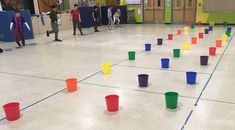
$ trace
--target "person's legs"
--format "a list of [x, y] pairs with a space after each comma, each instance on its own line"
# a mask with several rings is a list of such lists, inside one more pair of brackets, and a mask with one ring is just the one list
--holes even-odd
[[81, 28], [81, 24], [78, 20], [77, 25], [81, 35], [83, 35], [83, 33]]
[[73, 29], [74, 31], [73, 35], [76, 35], [76, 26], [77, 22], [75, 21], [73, 21]]
[[110, 28], [111, 22], [111, 18], [108, 18], [108, 28]]
[[21, 32], [19, 32], [20, 37], [22, 42], [22, 45], [25, 46], [25, 35], [23, 31]]
[[98, 21], [96, 21], [98, 20], [94, 21], [94, 27], [96, 33], [98, 30]]
[[119, 26], [120, 22], [120, 18], [117, 18], [117, 26]]
[[16, 29], [16, 31], [14, 31], [15, 40], [18, 46], [21, 47], [21, 45], [19, 41], [20, 37], [19, 39], [19, 33]]

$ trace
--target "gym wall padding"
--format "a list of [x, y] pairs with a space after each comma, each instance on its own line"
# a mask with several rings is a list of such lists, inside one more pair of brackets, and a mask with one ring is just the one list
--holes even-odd
[[[3, 11], [1, 12], [0, 13], [0, 17], [1, 21], [0, 28], [0, 41], [12, 42], [15, 41], [15, 38], [13, 34], [10, 30], [10, 25], [12, 18], [15, 14], [13, 11]], [[28, 31], [27, 27], [24, 24], [25, 35], [25, 39], [33, 39], [34, 37], [32, 24], [30, 12], [29, 10], [22, 10], [21, 12], [21, 16], [24, 17], [25, 21], [28, 23], [31, 28], [31, 31]]]
[[215, 22], [217, 24], [221, 24], [225, 21], [229, 23], [230, 24], [235, 24], [235, 12], [211, 12], [207, 13], [209, 12], [204, 12], [203, 9], [204, 0], [197, 0], [197, 7], [196, 20], [197, 22], [200, 21], [203, 23]]
[[204, 3], [203, 6], [203, 11], [206, 12], [235, 12], [235, 0], [204, 0], [203, 3]]

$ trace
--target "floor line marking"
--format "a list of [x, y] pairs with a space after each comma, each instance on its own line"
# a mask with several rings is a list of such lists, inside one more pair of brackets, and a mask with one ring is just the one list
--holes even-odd
[[[225, 49], [223, 51], [222, 56], [221, 54], [220, 58], [214, 68], [209, 78], [201, 91], [201, 92], [196, 101], [194, 105], [194, 107], [197, 107], [199, 101], [202, 100], [201, 97], [203, 94], [203, 93], [207, 87], [212, 77], [216, 70], [224, 55], [226, 51], [234, 37], [235, 33], [235, 31], [232, 36], [227, 43], [227, 45]], [[182, 125], [181, 130], [183, 130], [187, 124], [187, 121], [185, 125], [184, 123], [183, 126]], [[185, 120], [189, 120], [192, 115], [191, 111], [188, 117], [190, 118], [188, 119]], [[207, 101], [209, 101], [208, 99]]]
[[[176, 72], [186, 72], [188, 71], [175, 70], [163, 69], [148, 67], [144, 67], [136, 66], [122, 65], [116, 65], [118, 66], [125, 67], [136, 68], [149, 69], [154, 70], [163, 71]], [[205, 74], [210, 75], [210, 73], [200, 72], [196, 72], [200, 74]]]

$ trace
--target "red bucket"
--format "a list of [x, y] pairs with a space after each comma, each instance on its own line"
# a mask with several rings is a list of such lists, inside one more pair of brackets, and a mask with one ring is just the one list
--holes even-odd
[[191, 40], [192, 45], [193, 44], [197, 44], [197, 37], [192, 37]]
[[168, 34], [168, 40], [173, 40], [173, 34]]
[[20, 118], [20, 104], [17, 102], [12, 102], [7, 104], [6, 103], [3, 107], [4, 111], [5, 111], [6, 119], [9, 121], [14, 121]]
[[216, 55], [216, 47], [210, 47], [209, 50], [209, 55], [213, 56]]
[[70, 78], [66, 80], [67, 91], [69, 92], [73, 92], [77, 90], [77, 79], [75, 78]]
[[199, 33], [199, 37], [201, 40], [204, 36], [204, 33], [200, 32], [202, 33]]
[[108, 112], [115, 112], [119, 110], [119, 96], [117, 95], [109, 95], [105, 97], [106, 101], [107, 109]]

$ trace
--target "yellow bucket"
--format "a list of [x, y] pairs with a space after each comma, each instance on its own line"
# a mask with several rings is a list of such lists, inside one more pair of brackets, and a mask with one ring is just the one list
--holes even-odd
[[223, 35], [222, 36], [222, 41], [225, 42], [228, 40], [228, 36], [225, 34]]
[[183, 46], [183, 50], [189, 50], [190, 49], [190, 45], [189, 42], [184, 42]]
[[103, 63], [102, 66], [103, 70], [103, 74], [110, 74], [111, 73], [111, 69], [112, 65], [111, 63]]
[[188, 33], [188, 27], [184, 27], [184, 33]]

